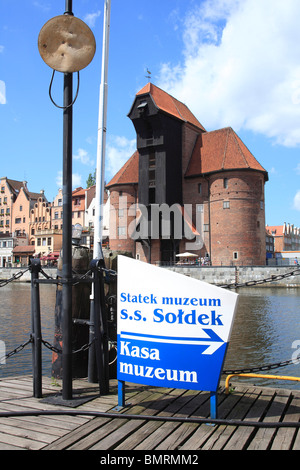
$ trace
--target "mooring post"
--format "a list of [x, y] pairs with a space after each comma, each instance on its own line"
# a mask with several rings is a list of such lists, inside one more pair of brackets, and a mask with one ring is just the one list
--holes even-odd
[[42, 354], [41, 350], [42, 340], [41, 328], [40, 305], [39, 285], [38, 282], [34, 282], [38, 279], [41, 268], [40, 259], [32, 259], [30, 264], [31, 276], [31, 314], [32, 336], [33, 343], [32, 348], [32, 356], [33, 378], [33, 394], [35, 398], [42, 398]]
[[[63, 280], [62, 295], [63, 352], [62, 353], [63, 375], [62, 393], [63, 399], [68, 400], [72, 399], [72, 136], [73, 114], [72, 102], [73, 98], [73, 73], [64, 73], [64, 101], [63, 124], [63, 234], [62, 253], [63, 261], [62, 276]], [[73, 15], [72, 8], [72, 0], [66, 0], [66, 8], [65, 15]]]
[[93, 329], [95, 350], [95, 354], [100, 395], [109, 393], [109, 374], [108, 351], [108, 339], [107, 322], [104, 301], [104, 292], [103, 277], [99, 267], [104, 264], [104, 260], [92, 260], [91, 264], [91, 268], [93, 272], [93, 277], [94, 283], [93, 287], [94, 291], [93, 308]]

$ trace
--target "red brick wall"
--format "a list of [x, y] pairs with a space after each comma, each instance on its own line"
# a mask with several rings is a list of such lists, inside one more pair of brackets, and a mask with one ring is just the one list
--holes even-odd
[[[247, 265], [265, 265], [266, 259], [265, 236], [264, 180], [263, 175], [258, 172], [252, 171], [233, 171], [212, 175], [210, 179], [210, 215], [211, 245], [212, 265], [226, 264]], [[229, 202], [229, 208], [223, 208], [223, 202]], [[227, 188], [224, 187], [224, 178], [227, 178], [228, 184]], [[237, 254], [235, 259], [234, 253]]]
[[[122, 186], [116, 186], [115, 188], [111, 188], [110, 193], [110, 249], [113, 251], [130, 251], [135, 258], [135, 242], [128, 230], [128, 228], [134, 224], [136, 217], [135, 206], [137, 199], [136, 188], [131, 185], [126, 185]], [[121, 209], [122, 213], [118, 210]]]

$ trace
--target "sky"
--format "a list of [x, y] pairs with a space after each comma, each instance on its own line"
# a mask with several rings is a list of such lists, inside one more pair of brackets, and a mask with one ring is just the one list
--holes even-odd
[[[135, 95], [149, 80], [187, 105], [207, 131], [231, 126], [270, 175], [265, 187], [267, 225], [281, 225], [285, 222], [300, 228], [300, 0], [185, 0], [111, 0], [108, 78], [107, 132], [105, 166], [105, 179], [107, 183], [136, 149], [136, 137], [134, 128], [128, 116]], [[52, 202], [62, 184], [63, 152], [63, 111], [53, 105], [48, 95], [52, 70], [41, 58], [37, 45], [40, 30], [47, 21], [65, 12], [65, 0], [0, 0], [0, 176], [27, 182], [29, 191], [38, 192], [43, 189], [48, 200]], [[73, 13], [90, 27], [96, 41], [96, 53], [89, 65], [80, 71], [80, 83], [78, 97], [73, 107], [73, 188], [86, 186], [87, 176], [95, 171], [97, 158], [99, 95], [101, 72], [104, 0], [72, 0]], [[63, 103], [63, 73], [55, 72], [51, 96], [60, 107]], [[77, 74], [73, 73], [74, 94], [77, 86]]]

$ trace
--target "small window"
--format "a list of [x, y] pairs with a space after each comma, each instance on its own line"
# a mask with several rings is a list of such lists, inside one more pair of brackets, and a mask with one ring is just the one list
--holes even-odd
[[126, 228], [124, 227], [119, 227], [118, 230], [118, 235], [121, 236], [126, 236]]
[[229, 209], [230, 207], [230, 202], [228, 201], [223, 201], [223, 209]]
[[201, 196], [202, 192], [202, 183], [198, 183], [198, 192]]
[[238, 259], [238, 252], [234, 252], [233, 255], [233, 259], [236, 260]]
[[226, 190], [228, 187], [228, 178], [224, 178], [223, 181], [223, 186]]

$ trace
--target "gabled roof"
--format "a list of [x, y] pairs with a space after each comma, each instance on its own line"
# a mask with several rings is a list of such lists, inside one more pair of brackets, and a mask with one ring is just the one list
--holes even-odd
[[85, 192], [86, 190], [81, 187], [79, 187], [75, 189], [72, 192], [72, 198], [81, 196], [83, 197], [85, 196]]
[[141, 89], [135, 96], [139, 96], [149, 94], [152, 96], [153, 101], [157, 108], [164, 112], [173, 116], [181, 120], [192, 124], [197, 127], [203, 131], [206, 131], [200, 122], [199, 122], [186, 105], [176, 99], [161, 89], [151, 83], [149, 83]]
[[248, 169], [264, 172], [266, 181], [268, 176], [266, 171], [259, 163], [231, 127], [222, 129], [204, 133], [198, 136], [185, 176], [190, 177], [221, 171], [229, 170]]
[[139, 154], [137, 150], [122, 167], [112, 179], [106, 186], [107, 190], [112, 186], [116, 185], [131, 184], [138, 184], [139, 178]]

